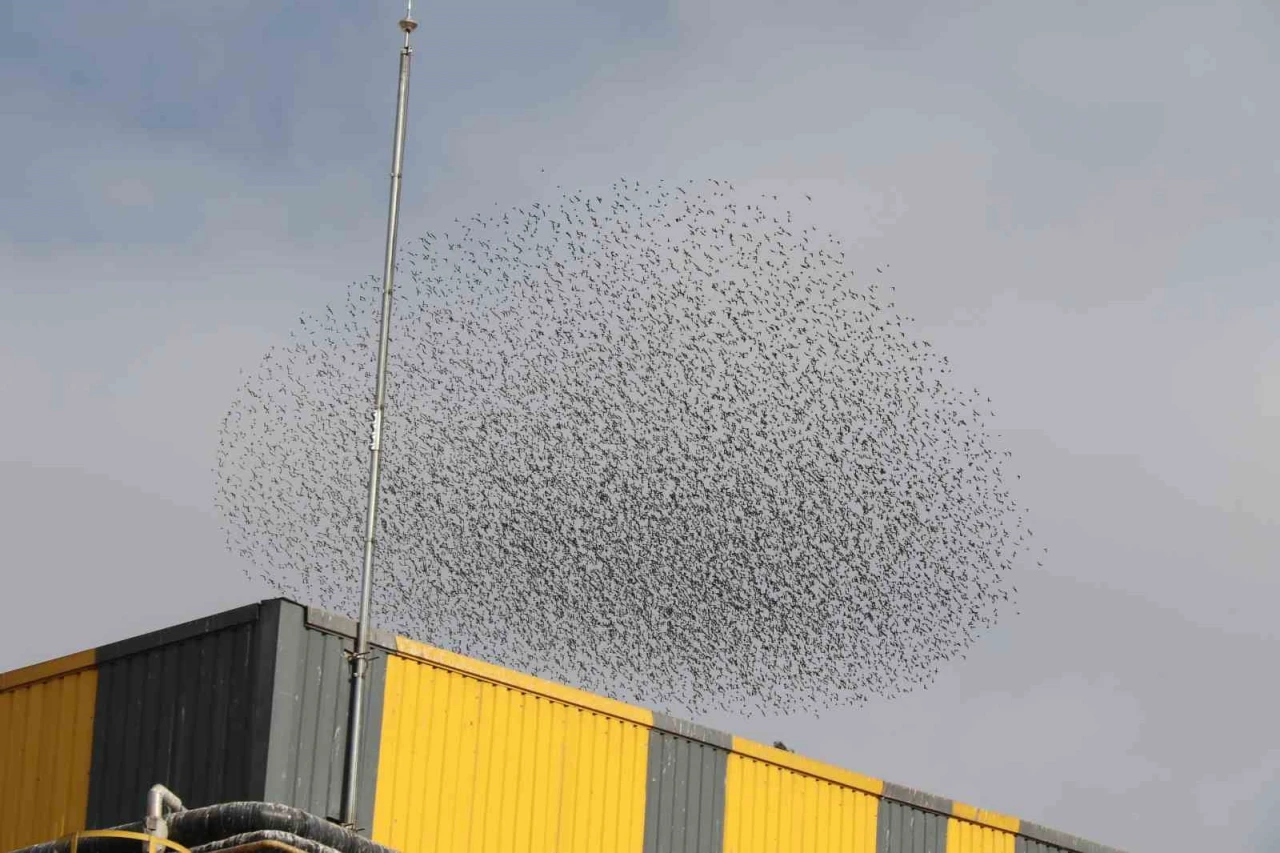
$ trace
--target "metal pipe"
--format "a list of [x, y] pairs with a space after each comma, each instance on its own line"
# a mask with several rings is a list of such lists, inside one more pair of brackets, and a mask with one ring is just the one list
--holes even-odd
[[411, 53], [410, 36], [418, 24], [412, 19], [410, 0], [405, 17], [398, 23], [405, 36], [400, 56], [390, 192], [383, 271], [383, 292], [374, 407], [372, 426], [363, 565], [355, 647], [351, 660], [351, 683], [341, 821], [349, 828], [355, 828], [361, 747], [364, 723], [363, 711], [369, 643], [374, 551], [381, 466], [381, 443], [385, 401], [390, 327], [401, 188]]
[[164, 816], [164, 810], [166, 805], [171, 812], [178, 813], [185, 811], [185, 807], [180, 799], [164, 785], [155, 784], [148, 791], [146, 801], [146, 812], [144, 827], [146, 833], [159, 838], [168, 838], [168, 832], [169, 828]]

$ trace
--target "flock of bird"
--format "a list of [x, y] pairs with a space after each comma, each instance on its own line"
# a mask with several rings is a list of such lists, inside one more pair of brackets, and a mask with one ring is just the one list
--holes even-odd
[[[856, 703], [928, 684], [943, 663], [963, 654], [1009, 598], [1011, 573], [1030, 536], [1001, 472], [1008, 453], [989, 447], [985, 397], [951, 387], [947, 360], [913, 337], [879, 286], [857, 287], [837, 237], [794, 223], [790, 212], [721, 181], [674, 184], [620, 181], [604, 192], [585, 192], [460, 222], [450, 234], [429, 234], [402, 252], [393, 316], [374, 598], [376, 625], [459, 652], [666, 710], [782, 713]], [[282, 593], [354, 614], [360, 572], [380, 289], [375, 281], [353, 284], [344, 304], [301, 319], [290, 345], [269, 353], [230, 407], [223, 424], [217, 497], [231, 547]]]

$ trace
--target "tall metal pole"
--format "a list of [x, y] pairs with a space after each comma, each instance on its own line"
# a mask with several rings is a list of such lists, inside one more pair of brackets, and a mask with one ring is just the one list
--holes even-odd
[[384, 262], [381, 318], [371, 442], [365, 538], [355, 650], [351, 658], [351, 681], [342, 808], [342, 820], [345, 825], [355, 828], [364, 719], [365, 678], [369, 655], [370, 614], [381, 463], [381, 444], [385, 399], [395, 259], [396, 253], [411, 55], [410, 36], [418, 25], [412, 18], [412, 0], [408, 0], [405, 17], [398, 23], [405, 37], [400, 55], [390, 191]]

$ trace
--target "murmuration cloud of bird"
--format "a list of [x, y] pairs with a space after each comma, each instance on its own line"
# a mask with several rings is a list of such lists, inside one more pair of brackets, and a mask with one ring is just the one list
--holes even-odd
[[[1009, 453], [991, 447], [985, 397], [953, 387], [946, 359], [912, 334], [880, 285], [857, 286], [838, 238], [723, 180], [673, 184], [618, 181], [608, 191], [582, 192], [458, 222], [449, 233], [431, 233], [402, 250], [394, 309], [376, 569], [376, 625], [459, 652], [666, 710], [777, 713], [855, 704], [927, 685], [945, 663], [963, 655], [1010, 599], [1011, 577], [1031, 537], [1001, 473]], [[371, 280], [352, 285], [345, 302], [301, 318], [289, 345], [268, 352], [226, 413], [221, 436], [217, 501], [231, 548], [281, 593], [351, 614], [357, 610], [380, 288]]]

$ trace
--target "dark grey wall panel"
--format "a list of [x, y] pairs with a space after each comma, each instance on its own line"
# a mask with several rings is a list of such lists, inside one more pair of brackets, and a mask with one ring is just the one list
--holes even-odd
[[[350, 638], [307, 626], [306, 608], [284, 601], [279, 615], [270, 728], [270, 746], [266, 760], [265, 799], [302, 808], [321, 817], [340, 818], [350, 684], [350, 665], [347, 655], [354, 647]], [[366, 834], [372, 823], [386, 666], [385, 652], [375, 648], [369, 678], [357, 810], [357, 826]]]
[[[648, 753], [644, 853], [720, 853], [723, 845], [726, 771], [728, 752], [723, 748], [656, 729], [650, 732]], [[663, 728], [676, 728], [672, 720]]]
[[1027, 821], [1021, 821], [1020, 834], [1015, 843], [1015, 853], [1122, 853], [1117, 849]]
[[1051, 845], [1019, 835], [1016, 839], [1015, 844], [1015, 853], [1063, 853], [1062, 848]]
[[877, 828], [877, 853], [946, 853], [948, 816], [889, 799], [881, 799], [878, 807]]
[[953, 801], [947, 798], [931, 794], [890, 782], [885, 782], [882, 795], [886, 798], [917, 807], [924, 810], [936, 812], [945, 815], [952, 815]]
[[729, 734], [660, 712], [654, 712], [654, 728], [675, 735], [692, 740], [731, 750], [733, 738]]
[[[350, 638], [307, 626], [305, 607], [278, 598], [106, 646], [98, 651], [99, 674], [87, 825], [105, 828], [141, 818], [147, 789], [157, 782], [167, 785], [191, 807], [235, 800], [266, 800], [300, 807], [323, 817], [340, 817], [348, 702]], [[357, 820], [362, 830], [371, 827], [386, 667], [385, 652], [376, 649], [370, 675]], [[329, 619], [338, 631], [345, 625], [341, 620]]]
[[106, 827], [142, 818], [146, 790], [158, 781], [175, 791], [188, 805], [197, 806], [230, 800], [258, 798], [261, 791], [261, 773], [255, 773], [255, 752], [265, 752], [267, 732], [265, 715], [254, 712], [257, 705], [270, 699], [260, 693], [265, 681], [257, 675], [265, 660], [261, 653], [262, 629], [258, 605], [253, 605], [101, 648], [98, 652], [98, 678], [87, 820], [90, 827]]
[[[304, 606], [306, 627], [350, 638], [355, 638], [357, 624], [355, 620], [314, 607]], [[395, 634], [381, 629], [374, 624], [369, 633], [370, 643], [388, 650], [396, 650]]]

